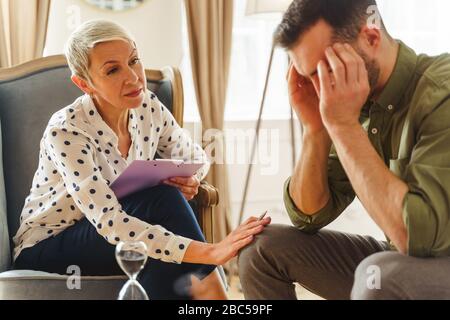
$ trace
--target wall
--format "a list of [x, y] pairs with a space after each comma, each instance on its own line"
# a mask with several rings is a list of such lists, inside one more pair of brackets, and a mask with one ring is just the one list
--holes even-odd
[[159, 68], [168, 65], [179, 66], [183, 57], [182, 46], [182, 37], [181, 0], [147, 0], [137, 8], [122, 12], [114, 12], [99, 9], [80, 0], [53, 0], [51, 6], [45, 55], [62, 54], [65, 43], [70, 34], [76, 26], [85, 21], [92, 19], [106, 19], [114, 21], [122, 25], [133, 34], [136, 39], [143, 63], [146, 68]]

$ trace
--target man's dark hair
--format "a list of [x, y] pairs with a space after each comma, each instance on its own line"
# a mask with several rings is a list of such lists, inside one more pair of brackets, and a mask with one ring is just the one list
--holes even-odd
[[[291, 49], [297, 42], [302, 35], [312, 27], [321, 19], [328, 23], [334, 30], [334, 38], [342, 41], [351, 42], [355, 40], [369, 17], [368, 7], [376, 5], [376, 0], [294, 0], [285, 14], [274, 35], [274, 44], [286, 49]], [[382, 30], [384, 28], [380, 20]]]

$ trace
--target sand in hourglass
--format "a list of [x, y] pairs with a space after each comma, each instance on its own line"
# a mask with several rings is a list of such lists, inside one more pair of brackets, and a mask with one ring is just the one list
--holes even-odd
[[140, 253], [135, 251], [130, 250], [128, 251], [124, 251], [120, 253], [120, 258], [118, 261], [123, 271], [124, 270], [130, 276], [138, 273], [144, 266], [144, 261], [146, 258], [146, 256]]

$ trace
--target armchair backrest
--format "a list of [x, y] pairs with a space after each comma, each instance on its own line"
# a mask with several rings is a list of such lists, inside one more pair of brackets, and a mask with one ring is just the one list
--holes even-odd
[[[60, 55], [38, 59], [12, 68], [0, 69], [0, 102], [1, 144], [3, 158], [0, 164], [0, 269], [7, 267], [10, 251], [10, 239], [16, 232], [19, 226], [20, 215], [25, 199], [29, 193], [33, 177], [38, 165], [39, 144], [46, 126], [52, 114], [75, 101], [83, 93], [70, 81], [71, 74], [64, 56]], [[183, 111], [183, 92], [180, 74], [176, 68], [165, 68], [161, 70], [146, 70], [148, 88], [157, 95], [160, 100], [173, 114], [176, 120], [182, 125]]]

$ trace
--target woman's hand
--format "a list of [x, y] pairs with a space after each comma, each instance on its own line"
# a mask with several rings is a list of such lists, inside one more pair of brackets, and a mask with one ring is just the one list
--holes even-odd
[[215, 265], [221, 265], [227, 262], [238, 254], [239, 250], [251, 243], [255, 236], [263, 231], [265, 226], [271, 223], [271, 217], [260, 220], [256, 217], [252, 217], [247, 220], [220, 242], [215, 244], [206, 243], [198, 241], [192, 241], [188, 247], [183, 258], [183, 262], [188, 263], [206, 264]]
[[211, 258], [215, 265], [220, 265], [224, 264], [234, 257], [238, 254], [240, 250], [252, 242], [254, 238], [254, 236], [262, 232], [267, 225], [272, 221], [270, 217], [260, 220], [255, 217], [251, 217], [242, 224], [228, 235], [225, 239], [218, 243], [213, 245], [211, 252]]
[[178, 188], [184, 196], [188, 201], [193, 199], [198, 193], [198, 189], [200, 185], [200, 180], [195, 176], [191, 176], [193, 177], [174, 177], [167, 180], [164, 180], [163, 183], [174, 187]]

